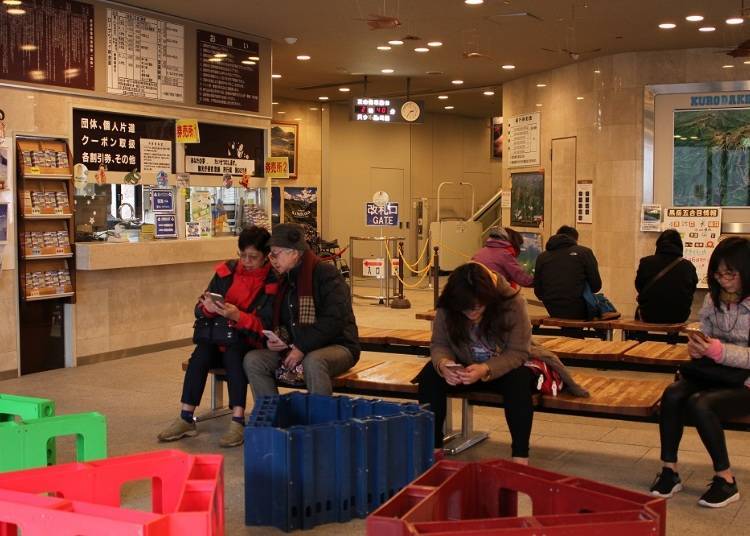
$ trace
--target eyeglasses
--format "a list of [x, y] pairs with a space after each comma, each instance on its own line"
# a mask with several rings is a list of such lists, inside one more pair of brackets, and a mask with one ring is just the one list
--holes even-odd
[[717, 270], [714, 274], [714, 278], [718, 280], [725, 279], [726, 279], [730, 280], [735, 278], [738, 276], [738, 272], [733, 270], [721, 271]]
[[279, 249], [275, 251], [273, 250], [269, 253], [268, 257], [271, 259], [276, 259], [281, 255], [284, 253], [289, 253], [295, 250], [288, 248], [279, 248]]

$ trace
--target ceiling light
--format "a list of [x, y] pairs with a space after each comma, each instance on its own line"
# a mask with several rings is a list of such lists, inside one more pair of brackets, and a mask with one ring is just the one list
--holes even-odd
[[337, 89], [341, 92], [350, 92], [350, 88], [348, 87], [341, 87]]
[[223, 60], [223, 58], [217, 57], [212, 57], [207, 60], [210, 62], [222, 62]]
[[452, 80], [451, 83], [455, 85], [460, 85], [464, 83], [464, 81], [459, 79], [455, 79], [457, 80]]
[[309, 110], [314, 111], [319, 111], [319, 108], [317, 107], [310, 107]]
[[326, 101], [329, 100], [329, 97], [327, 96], [322, 96], [318, 97], [318, 100], [322, 101]]
[[3, 4], [11, 6], [17, 6], [22, 4], [22, 1], [20, 0], [3, 0]]
[[507, 70], [512, 70], [516, 68], [515, 65], [511, 64], [504, 64], [506, 65], [502, 65], [502, 69]]
[[25, 44], [20, 46], [20, 49], [25, 52], [30, 52], [35, 51], [39, 48], [36, 45], [32, 44]]
[[734, 17], [726, 19], [726, 24], [732, 25], [736, 25], [744, 23], [744, 19], [740, 17]]
[[730, 64], [725, 64], [727, 65], [723, 65], [722, 68], [727, 69], [734, 68], [734, 65]]
[[416, 52], [421, 53], [425, 53], [430, 51], [430, 49], [426, 47], [418, 47], [413, 50]]
[[537, 82], [536, 87], [541, 88], [543, 88], [547, 86], [547, 84], [543, 83], [538, 83]]
[[707, 26], [699, 28], [699, 31], [704, 32], [712, 32], [716, 30], [716, 28], [712, 26]]
[[286, 114], [286, 112], [284, 111], [278, 111], [275, 113], [280, 114]]
[[311, 59], [312, 58], [308, 55], [298, 55], [296, 58], [297, 60], [302, 61], [307, 61]]
[[25, 10], [21, 8], [8, 8], [6, 11], [7, 14], [12, 15], [22, 15], [27, 14]]
[[446, 95], [440, 95], [439, 94], [438, 99], [443, 100], [447, 100], [449, 97]]
[[302, 121], [302, 118], [298, 117], [294, 118], [294, 121]]
[[215, 53], [213, 56], [213, 57], [218, 58], [224, 58], [228, 57], [228, 54], [226, 53]]
[[676, 26], [676, 24], [672, 23], [662, 23], [657, 26], [661, 29], [674, 29]]
[[594, 72], [594, 74], [601, 74], [601, 70], [600, 69], [596, 69], [592, 72]]
[[377, 47], [377, 50], [384, 51], [386, 51], [391, 50], [392, 46], [382, 45]]
[[491, 90], [488, 90], [483, 92], [483, 95], [488, 96], [492, 96], [496, 93], [495, 92]]
[[271, 103], [273, 104], [271, 105], [277, 105], [280, 103], [275, 101]]
[[449, 110], [455, 109], [454, 108], [454, 106], [445, 106], [444, 109]]
[[389, 68], [385, 68], [387, 69], [381, 69], [381, 72], [385, 74], [390, 74], [394, 72], [394, 70]]
[[405, 43], [401, 40], [392, 40], [388, 41], [389, 46], [390, 45], [399, 46], [404, 44]]
[[577, 96], [576, 99], [577, 100], [581, 101], [585, 99], [584, 98], [583, 96]]
[[538, 107], [542, 107], [542, 104], [540, 103], [536, 103], [536, 105], [534, 106]]
[[750, 60], [745, 60], [747, 61], [743, 61], [743, 64], [750, 65]]
[[242, 60], [241, 63], [245, 65], [256, 65], [256, 63], [255, 61], [247, 60]]
[[272, 74], [272, 78], [277, 79], [283, 78], [282, 77], [282, 75], [280, 74]]
[[256, 62], [260, 61], [260, 58], [257, 56], [250, 56], [247, 58], [251, 61], [255, 61]]
[[685, 17], [686, 20], [692, 22], [699, 22], [704, 20], [704, 17], [700, 15], [690, 15]]
[[698, 136], [690, 136], [689, 138], [692, 140], [697, 140], [699, 139]]
[[464, 0], [464, 3], [470, 5], [479, 5], [483, 3], [485, 1], [483, 0]]
[[431, 41], [426, 44], [430, 47], [439, 47], [443, 45], [443, 43], [439, 41]]

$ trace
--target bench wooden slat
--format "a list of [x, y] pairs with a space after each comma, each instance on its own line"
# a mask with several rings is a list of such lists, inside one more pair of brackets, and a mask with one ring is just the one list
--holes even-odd
[[648, 417], [653, 414], [661, 398], [663, 391], [672, 382], [668, 380], [641, 380], [612, 378], [577, 372], [572, 375], [580, 385], [589, 391], [591, 396], [587, 398], [574, 397], [564, 392], [556, 397], [550, 396], [542, 396], [542, 406], [546, 408], [587, 413], [598, 413], [614, 415], [641, 417]]
[[356, 375], [369, 369], [380, 365], [384, 363], [384, 360], [363, 355], [361, 355], [357, 363], [347, 371], [332, 379], [332, 385], [335, 387], [340, 387], [345, 385], [347, 380], [350, 376]]
[[401, 345], [429, 347], [432, 334], [431, 330], [397, 329], [359, 327], [359, 340], [361, 344], [392, 345]]
[[636, 320], [626, 319], [624, 320], [615, 320], [611, 322], [613, 329], [619, 329], [627, 331], [651, 332], [670, 333], [677, 333], [683, 330], [687, 323], [665, 324], [648, 323]]
[[541, 325], [545, 327], [551, 326], [556, 327], [581, 328], [607, 330], [612, 329], [612, 320], [596, 320], [588, 321], [567, 319], [551, 317], [546, 317], [541, 319]]
[[688, 353], [686, 344], [670, 344], [662, 342], [650, 341], [646, 341], [641, 343], [625, 352], [622, 358], [625, 362], [660, 365], [672, 365], [679, 366], [680, 364], [690, 360]]
[[342, 387], [353, 389], [359, 389], [367, 391], [384, 391], [413, 394], [417, 394], [417, 384], [410, 383], [427, 363], [424, 359], [413, 358], [415, 359], [400, 359], [396, 361], [387, 361], [359, 372], [349, 373], [340, 378]]
[[[419, 320], [423, 320], [434, 321], [435, 315], [436, 314], [434, 309], [430, 310], [416, 313], [415, 318]], [[544, 321], [550, 317], [543, 315], [530, 315], [529, 319], [532, 325], [536, 327], [543, 325]]]
[[564, 337], [557, 338], [541, 341], [541, 344], [546, 348], [556, 353], [560, 358], [579, 359], [586, 359], [602, 361], [620, 361], [624, 353], [638, 345], [638, 341], [604, 341], [596, 339], [580, 339]]

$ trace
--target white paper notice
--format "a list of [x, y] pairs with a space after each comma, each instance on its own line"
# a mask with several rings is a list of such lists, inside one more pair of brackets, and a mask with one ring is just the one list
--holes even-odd
[[645, 232], [661, 232], [662, 207], [660, 204], [643, 204], [641, 207], [640, 231]]
[[593, 181], [589, 180], [577, 181], [576, 202], [576, 217], [577, 223], [591, 224], [593, 221], [592, 211], [593, 205]]
[[510, 118], [507, 124], [506, 132], [509, 157], [509, 167], [527, 167], [540, 165], [540, 112], [534, 112], [534, 113], [519, 115]]
[[721, 233], [721, 227], [722, 209], [717, 207], [669, 207], [664, 210], [664, 229], [674, 229], [680, 233], [684, 246], [683, 257], [691, 261], [696, 268], [699, 280], [698, 288], [707, 288], [707, 270], [710, 257], [719, 241]]
[[255, 167], [254, 160], [230, 158], [219, 158], [189, 155], [185, 157], [185, 171], [189, 173], [221, 175], [227, 174], [234, 175], [242, 175], [246, 173], [253, 176]]
[[184, 102], [184, 26], [134, 13], [107, 8], [107, 92], [113, 94], [180, 102]]
[[156, 173], [160, 171], [172, 172], [172, 145], [170, 140], [162, 140], [141, 138], [140, 143], [140, 151], [141, 173]]

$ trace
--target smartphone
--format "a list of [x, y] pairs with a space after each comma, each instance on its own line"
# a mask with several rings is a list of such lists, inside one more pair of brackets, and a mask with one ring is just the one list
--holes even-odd
[[208, 295], [209, 299], [219, 306], [223, 306], [224, 304], [224, 296], [221, 296], [223, 295], [217, 293], [209, 292]]
[[687, 327], [683, 330], [687, 333], [698, 337], [705, 341], [709, 341], [709, 337], [702, 332], [699, 327]]
[[280, 338], [278, 336], [275, 332], [268, 330], [263, 330], [262, 332], [266, 337], [268, 340], [275, 343], [284, 344], [285, 348], [289, 346]]
[[457, 363], [446, 363], [445, 367], [452, 370], [459, 370], [464, 368], [463, 364]]

